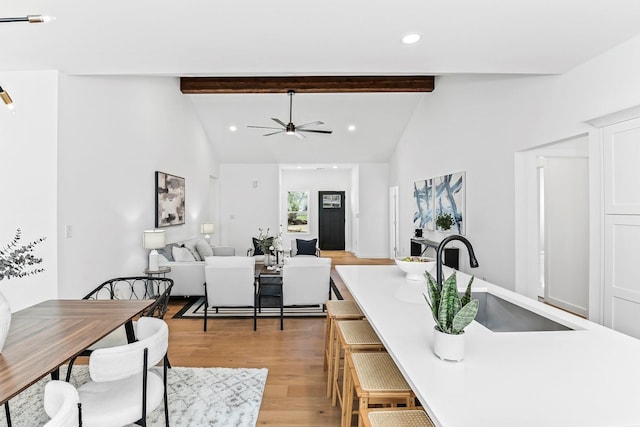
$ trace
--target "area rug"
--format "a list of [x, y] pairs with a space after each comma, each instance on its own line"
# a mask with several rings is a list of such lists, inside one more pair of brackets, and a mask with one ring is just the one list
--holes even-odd
[[[226, 368], [194, 368], [174, 367], [168, 370], [168, 395], [170, 426], [175, 427], [196, 427], [205, 426], [228, 427], [252, 427], [256, 425], [268, 371], [266, 368], [258, 369], [244, 368], [240, 369]], [[43, 400], [44, 386], [49, 380], [48, 376], [10, 401], [12, 425], [16, 427], [29, 427], [41, 425], [47, 422], [48, 418], [43, 409]], [[77, 386], [89, 380], [88, 367], [84, 365], [77, 365], [73, 367], [71, 383]], [[148, 426], [155, 427], [164, 426], [164, 412], [162, 406], [147, 415]], [[0, 415], [0, 426], [7, 426], [5, 417]], [[64, 378], [66, 368], [62, 367], [60, 377]]]
[[[326, 317], [326, 310], [323, 303], [316, 305], [284, 306], [283, 313], [283, 317]], [[173, 317], [175, 319], [183, 318], [194, 319], [204, 319], [204, 297], [195, 297], [188, 300], [183, 308], [178, 311]], [[206, 316], [211, 319], [220, 318], [236, 318], [253, 317], [254, 313], [253, 307], [220, 307], [217, 311], [214, 309], [209, 309]], [[262, 308], [261, 313], [257, 313], [257, 317], [280, 317], [280, 310], [276, 300], [266, 301]], [[343, 299], [333, 280], [330, 283], [331, 299]]]

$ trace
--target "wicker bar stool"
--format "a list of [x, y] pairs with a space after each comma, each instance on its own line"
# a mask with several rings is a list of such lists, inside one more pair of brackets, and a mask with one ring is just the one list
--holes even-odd
[[400, 426], [407, 427], [434, 427], [434, 425], [429, 417], [420, 406], [415, 408], [362, 408], [360, 411], [360, 419], [364, 427], [396, 427]]
[[351, 300], [328, 300], [325, 304], [327, 312], [325, 339], [324, 369], [327, 370], [327, 398], [331, 397], [333, 376], [333, 353], [336, 341], [335, 320], [360, 320], [365, 317], [355, 302]]
[[[367, 408], [371, 405], [391, 405], [404, 404], [409, 408], [415, 408], [415, 395], [388, 353], [384, 352], [357, 352], [345, 354], [345, 370], [343, 390], [342, 427], [350, 427], [352, 419], [354, 390], [359, 402], [359, 409]], [[358, 410], [354, 413], [358, 416], [358, 426], [362, 425]]]
[[[333, 353], [332, 384], [332, 405], [336, 406], [339, 400], [341, 406], [343, 406], [343, 395], [339, 383], [340, 375], [340, 361], [343, 359], [342, 354], [346, 355], [355, 351], [385, 351], [384, 347], [380, 339], [367, 320], [340, 320], [335, 322], [335, 326], [337, 339], [335, 345], [335, 349]], [[347, 375], [343, 374], [343, 383]]]

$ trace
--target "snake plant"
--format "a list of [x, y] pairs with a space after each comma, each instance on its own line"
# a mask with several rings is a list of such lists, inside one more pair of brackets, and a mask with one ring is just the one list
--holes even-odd
[[445, 281], [440, 289], [431, 275], [427, 271], [425, 274], [427, 278], [428, 286], [428, 296], [424, 295], [426, 301], [430, 308], [438, 330], [444, 333], [457, 335], [463, 333], [464, 328], [470, 324], [476, 316], [478, 309], [478, 300], [471, 300], [471, 287], [474, 279], [472, 276], [464, 294], [460, 299], [457, 288], [455, 270]]

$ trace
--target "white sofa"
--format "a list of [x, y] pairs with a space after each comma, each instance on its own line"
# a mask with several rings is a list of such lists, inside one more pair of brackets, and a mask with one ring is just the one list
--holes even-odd
[[211, 252], [207, 251], [202, 242], [206, 242], [205, 240], [196, 238], [167, 245], [166, 247], [159, 251], [159, 265], [164, 266], [171, 267], [171, 271], [165, 276], [174, 280], [171, 296], [204, 296], [205, 273], [204, 269], [205, 265], [204, 256], [235, 256], [235, 249], [227, 246], [209, 247]]

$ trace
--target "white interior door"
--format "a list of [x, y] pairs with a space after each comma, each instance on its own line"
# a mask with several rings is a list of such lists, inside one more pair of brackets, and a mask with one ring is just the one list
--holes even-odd
[[394, 259], [398, 257], [399, 239], [399, 228], [398, 217], [399, 213], [398, 202], [398, 186], [390, 187], [389, 199], [390, 207], [390, 216], [389, 214], [390, 221], [389, 232], [390, 239], [389, 243], [390, 247], [389, 254]]
[[587, 317], [589, 302], [589, 237], [588, 158], [580, 158], [546, 157], [544, 163], [544, 275], [545, 279], [544, 290], [544, 298], [546, 302], [580, 315]]

